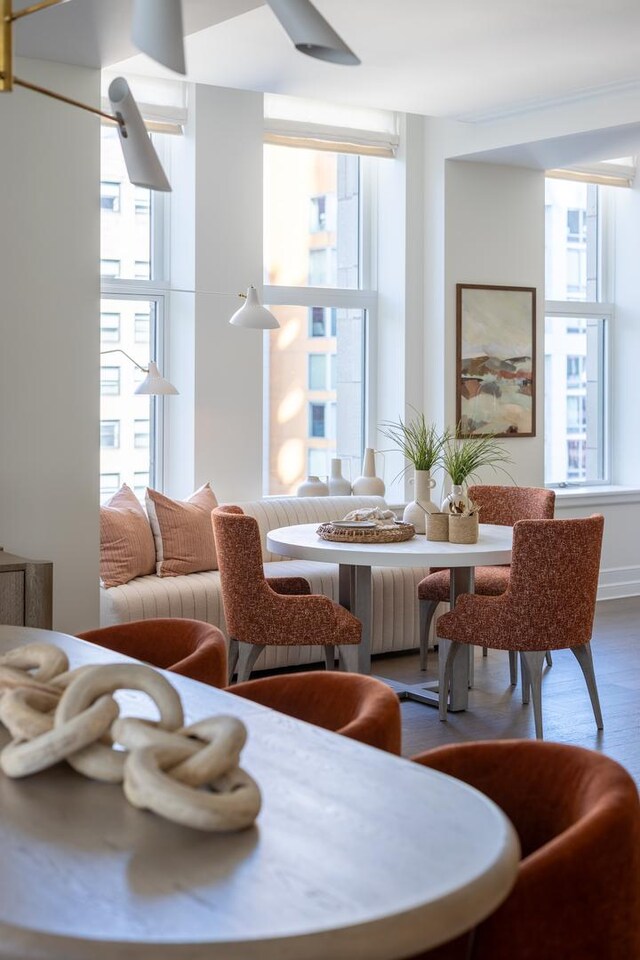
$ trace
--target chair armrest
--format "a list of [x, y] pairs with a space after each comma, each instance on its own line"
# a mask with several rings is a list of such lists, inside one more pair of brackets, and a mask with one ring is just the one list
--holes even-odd
[[269, 586], [273, 591], [280, 595], [311, 595], [311, 588], [309, 583], [304, 577], [268, 577], [266, 579]]

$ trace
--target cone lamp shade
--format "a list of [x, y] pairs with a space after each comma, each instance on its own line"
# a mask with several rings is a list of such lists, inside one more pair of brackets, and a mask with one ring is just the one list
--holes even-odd
[[134, 44], [144, 53], [159, 63], [180, 74], [186, 74], [183, 32], [182, 0], [134, 0], [133, 7], [131, 36]]
[[309, 0], [268, 0], [268, 4], [298, 50], [310, 56], [337, 64], [352, 65], [360, 65], [360, 60], [331, 27]]
[[127, 82], [124, 78], [118, 77], [111, 82], [108, 92], [110, 103], [116, 117], [123, 122], [124, 127], [119, 122], [118, 129], [122, 151], [129, 178], [133, 184], [155, 190], [166, 192], [171, 191], [171, 187], [158, 158], [134, 98]]
[[255, 287], [251, 285], [247, 290], [246, 301], [242, 307], [230, 318], [229, 323], [241, 327], [253, 329], [275, 329], [279, 327], [279, 323], [273, 314], [261, 304]]
[[134, 391], [135, 394], [156, 395], [178, 395], [178, 390], [171, 383], [162, 376], [155, 362], [150, 360], [147, 376]]

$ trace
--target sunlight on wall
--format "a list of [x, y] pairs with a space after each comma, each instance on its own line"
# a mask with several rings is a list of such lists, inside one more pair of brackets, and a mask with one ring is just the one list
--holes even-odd
[[286, 423], [293, 419], [301, 410], [305, 401], [305, 392], [299, 387], [288, 391], [278, 406], [277, 415], [277, 421], [280, 425]]
[[279, 479], [285, 484], [291, 484], [303, 473], [304, 467], [304, 445], [301, 440], [292, 438], [283, 443], [278, 453], [277, 465], [278, 475]]

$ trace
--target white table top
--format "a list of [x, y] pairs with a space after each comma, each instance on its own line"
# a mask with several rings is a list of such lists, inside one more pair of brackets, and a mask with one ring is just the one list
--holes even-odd
[[[86, 780], [64, 765], [24, 780], [11, 780], [0, 773], [0, 956], [60, 960], [128, 960], [134, 958], [189, 960], [303, 960], [365, 956], [370, 960], [390, 960], [434, 946], [473, 926], [503, 901], [515, 878], [520, 851], [512, 825], [490, 800], [459, 781], [180, 676], [166, 674], [181, 694], [189, 722], [222, 711], [242, 718], [250, 732], [241, 763], [262, 787], [263, 805], [255, 827], [238, 834], [218, 835], [191, 831], [128, 805], [120, 787]], [[72, 665], [127, 659], [82, 641], [49, 631], [0, 626], [0, 651], [37, 639], [51, 641], [68, 651]], [[151, 715], [153, 710], [145, 694], [117, 694], [125, 714]]]
[[480, 524], [478, 542], [474, 544], [459, 544], [446, 542], [428, 541], [424, 535], [417, 535], [410, 540], [397, 543], [371, 544], [356, 544], [321, 540], [317, 534], [318, 522], [278, 528], [270, 531], [267, 536], [267, 549], [276, 554], [298, 559], [362, 566], [385, 566], [408, 567], [428, 566], [439, 567], [469, 567], [479, 565], [509, 564], [511, 559], [512, 527]]

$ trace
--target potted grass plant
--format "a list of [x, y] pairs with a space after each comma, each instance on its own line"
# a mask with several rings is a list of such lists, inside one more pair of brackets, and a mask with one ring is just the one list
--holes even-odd
[[417, 533], [424, 533], [426, 528], [426, 514], [438, 512], [438, 507], [431, 499], [431, 491], [435, 485], [430, 472], [440, 465], [444, 448], [449, 436], [448, 431], [440, 435], [434, 423], [428, 423], [422, 412], [414, 411], [414, 416], [407, 420], [385, 421], [379, 431], [398, 448], [408, 462], [399, 475], [413, 468], [414, 500], [408, 504], [404, 511], [403, 521], [413, 523]]
[[481, 435], [462, 438], [450, 436], [444, 444], [442, 452], [442, 465], [452, 482], [452, 490], [442, 503], [441, 511], [449, 513], [449, 539], [453, 542], [476, 542], [478, 537], [478, 510], [468, 496], [467, 487], [469, 481], [478, 479], [478, 471], [488, 467], [508, 473], [503, 465], [512, 462], [498, 438], [493, 435]]

